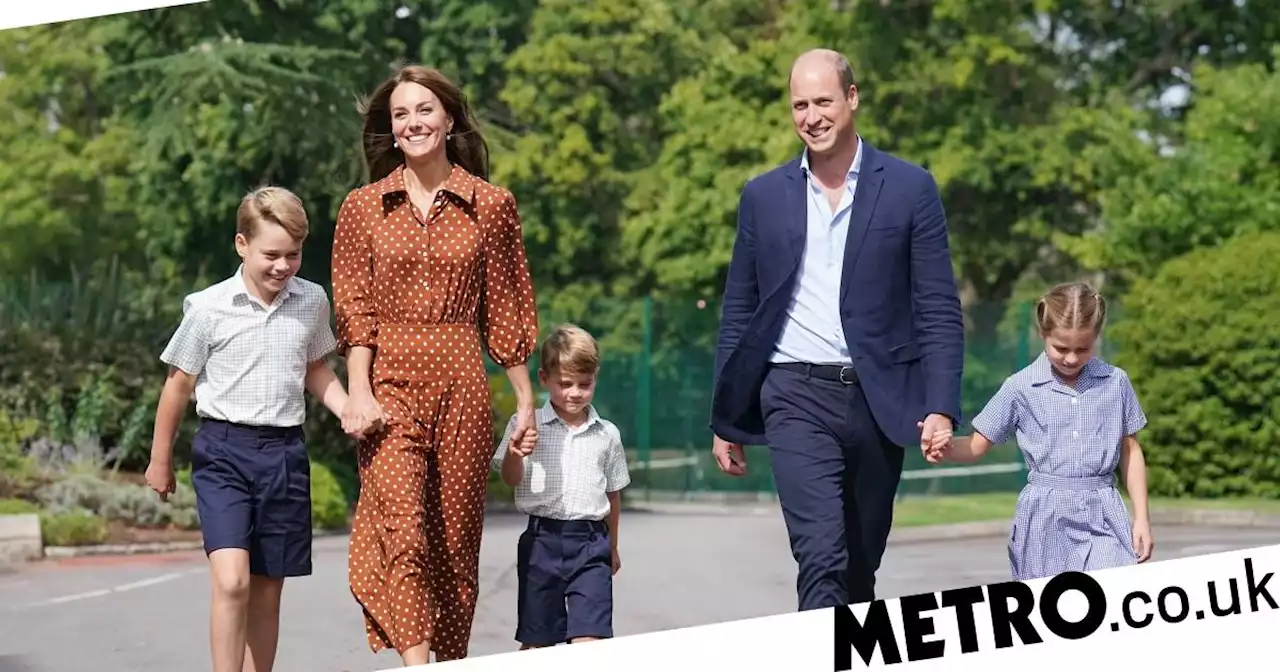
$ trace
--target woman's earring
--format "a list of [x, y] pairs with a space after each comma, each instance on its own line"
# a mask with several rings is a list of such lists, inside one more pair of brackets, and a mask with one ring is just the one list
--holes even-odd
[[398, 148], [398, 140], [393, 140], [393, 148]]

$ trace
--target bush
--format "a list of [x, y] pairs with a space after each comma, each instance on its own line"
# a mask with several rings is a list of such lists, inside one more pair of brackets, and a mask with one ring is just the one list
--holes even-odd
[[1150, 422], [1142, 437], [1149, 467], [1149, 487], [1152, 495], [1207, 497], [1247, 496], [1280, 497], [1280, 335], [1271, 322], [1280, 311], [1280, 233], [1244, 235], [1216, 249], [1202, 249], [1167, 262], [1154, 277], [1138, 282], [1125, 301], [1126, 318], [1117, 324], [1112, 335], [1119, 345], [1115, 363], [1129, 372]]
[[491, 471], [487, 486], [487, 500], [491, 502], [507, 504], [514, 502], [514, 489], [503, 482], [499, 473]]
[[312, 461], [310, 465], [311, 471], [312, 526], [323, 529], [340, 529], [347, 527], [349, 509], [347, 499], [337, 479], [331, 470], [323, 463]]
[[36, 491], [36, 497], [46, 512], [56, 515], [84, 510], [107, 520], [116, 520], [131, 526], [144, 527], [163, 527], [174, 526], [184, 529], [194, 529], [198, 527], [194, 493], [188, 485], [180, 483], [167, 502], [162, 501], [147, 485], [114, 482], [93, 474], [78, 473], [68, 475]]
[[35, 513], [39, 513], [39, 508], [34, 504], [25, 500], [15, 499], [0, 499], [0, 515], [15, 515]]
[[46, 546], [71, 546], [101, 544], [107, 540], [109, 533], [107, 519], [83, 509], [55, 513], [47, 512], [41, 515], [41, 522], [43, 542]]
[[34, 436], [38, 428], [38, 423], [30, 419], [16, 420], [4, 410], [0, 410], [0, 497], [10, 497], [24, 494], [34, 486], [37, 469], [34, 460], [23, 453], [22, 447], [24, 443]]

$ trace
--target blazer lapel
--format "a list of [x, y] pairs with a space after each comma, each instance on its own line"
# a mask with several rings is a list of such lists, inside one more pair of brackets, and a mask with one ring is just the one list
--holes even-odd
[[883, 182], [882, 165], [879, 160], [879, 152], [863, 140], [863, 157], [850, 218], [841, 277], [841, 304], [845, 303], [850, 289], [852, 277], [871, 222]]
[[807, 187], [805, 175], [800, 166], [800, 159], [795, 159], [789, 167], [783, 201], [784, 217], [788, 246], [787, 267], [787, 276], [798, 268], [802, 258], [807, 236]]

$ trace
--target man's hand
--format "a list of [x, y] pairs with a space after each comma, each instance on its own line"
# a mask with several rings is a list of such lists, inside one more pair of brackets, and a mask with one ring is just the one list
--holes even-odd
[[953, 424], [950, 418], [940, 414], [929, 414], [924, 421], [917, 423], [921, 430], [921, 436], [920, 443], [922, 452], [928, 461], [935, 464], [939, 462], [949, 446], [952, 438], [953, 430]]
[[713, 442], [713, 454], [722, 472], [735, 476], [742, 476], [746, 474], [746, 462], [743, 448], [740, 444], [729, 442], [716, 435]]

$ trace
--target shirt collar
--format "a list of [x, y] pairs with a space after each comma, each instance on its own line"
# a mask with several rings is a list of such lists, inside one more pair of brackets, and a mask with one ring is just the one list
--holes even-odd
[[[441, 190], [455, 195], [470, 204], [475, 205], [476, 177], [460, 165], [452, 163], [450, 175], [441, 186]], [[389, 174], [377, 182], [375, 186], [381, 196], [392, 194], [407, 194], [404, 177], [406, 166], [402, 163]]]
[[[856, 178], [860, 173], [863, 161], [865, 143], [859, 134], [857, 137], [857, 147], [854, 158], [846, 178], [846, 183]], [[801, 158], [800, 167], [806, 177], [809, 175], [809, 151], [807, 147], [803, 152]]]
[[[240, 264], [232, 277], [229, 288], [230, 292], [230, 298], [261, 302], [258, 298], [251, 294], [243, 275], [244, 264]], [[280, 303], [292, 295], [300, 292], [296, 277], [290, 277], [277, 297], [275, 303]]]
[[[1056, 380], [1051, 363], [1046, 353], [1042, 352], [1031, 366], [1032, 384], [1037, 385], [1047, 384]], [[1086, 364], [1081, 372], [1080, 376], [1088, 378], [1104, 378], [1110, 376], [1114, 367], [1095, 356]]]
[[[558, 414], [549, 400], [537, 411], [537, 421], [539, 425], [551, 424], [557, 422], [567, 425], [564, 421]], [[588, 405], [587, 410], [587, 418], [582, 427], [584, 429], [596, 423], [600, 419], [599, 415], [593, 405]]]

